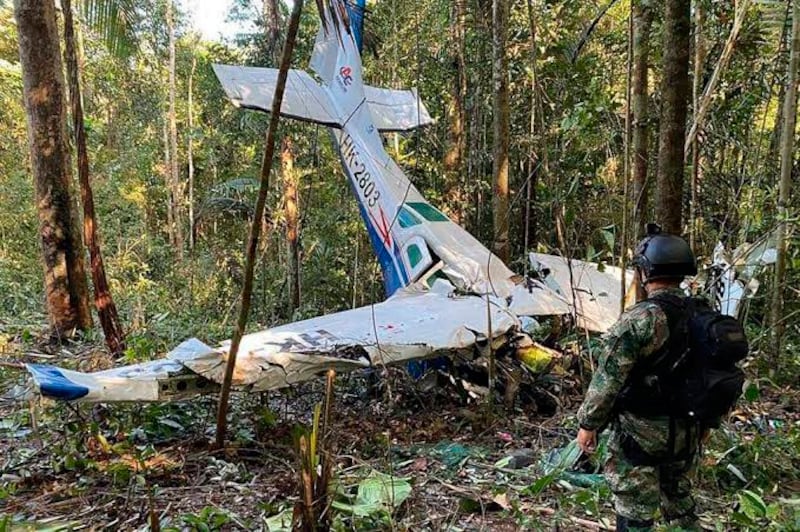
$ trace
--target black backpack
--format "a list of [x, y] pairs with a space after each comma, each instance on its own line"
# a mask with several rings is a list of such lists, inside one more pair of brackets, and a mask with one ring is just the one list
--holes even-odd
[[633, 371], [621, 395], [619, 408], [644, 417], [666, 416], [691, 422], [708, 427], [717, 427], [720, 419], [730, 411], [741, 393], [745, 374], [736, 364], [748, 354], [748, 344], [742, 325], [734, 318], [717, 312], [701, 299], [668, 295], [660, 295], [648, 300], [657, 303], [667, 316], [670, 333], [667, 343]]

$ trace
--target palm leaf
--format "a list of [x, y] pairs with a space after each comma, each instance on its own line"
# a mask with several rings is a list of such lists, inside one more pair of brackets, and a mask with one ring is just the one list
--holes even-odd
[[120, 58], [127, 58], [136, 50], [138, 42], [135, 30], [139, 16], [135, 0], [82, 0], [79, 4], [82, 18], [90, 28], [101, 36], [107, 49], [114, 55]]
[[253, 207], [248, 203], [234, 198], [224, 197], [209, 197], [201, 205], [196, 216], [197, 222], [212, 217], [216, 217], [247, 220], [252, 218], [253, 214]]
[[212, 190], [215, 194], [223, 196], [230, 196], [236, 194], [244, 194], [257, 191], [259, 187], [259, 181], [250, 177], [240, 177], [219, 183], [213, 186]]

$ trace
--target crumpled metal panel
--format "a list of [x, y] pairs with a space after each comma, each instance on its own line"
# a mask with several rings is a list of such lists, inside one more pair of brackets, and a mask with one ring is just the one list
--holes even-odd
[[[344, 372], [385, 364], [394, 364], [469, 349], [489, 336], [487, 300], [476, 296], [457, 297], [446, 293], [408, 289], [382, 303], [319, 317], [247, 335], [243, 338], [234, 373], [234, 386], [239, 389], [259, 391], [281, 388], [322, 375], [329, 369]], [[83, 373], [45, 365], [27, 365], [35, 384], [43, 396], [61, 400], [86, 402], [149, 401], [165, 401], [185, 398], [217, 390], [223, 379], [229, 341], [214, 349], [195, 338], [177, 345], [164, 359], [92, 373]], [[519, 320], [506, 310], [502, 300], [491, 299], [488, 304], [491, 311], [491, 336], [496, 339], [517, 328]]]
[[[329, 369], [347, 371], [385, 364], [394, 364], [440, 354], [444, 351], [468, 349], [488, 334], [486, 300], [475, 296], [455, 297], [433, 292], [402, 292], [382, 303], [318, 317], [244, 336], [239, 350], [234, 376], [234, 385], [259, 390], [280, 388], [324, 374]], [[193, 371], [215, 382], [222, 382], [227, 358], [228, 341], [219, 348], [194, 352], [170, 353], [171, 358], [180, 362]], [[518, 320], [501, 305], [491, 301], [492, 337], [503, 335], [518, 324]]]
[[[621, 282], [621, 271], [618, 267], [608, 266], [601, 267], [597, 264], [573, 259], [569, 262], [562, 257], [538, 253], [530, 253], [529, 258], [534, 269], [540, 271], [549, 269], [549, 273], [542, 281], [564, 298], [576, 320], [578, 326], [596, 332], [606, 332], [620, 317]], [[626, 273], [626, 286], [631, 287], [633, 283], [633, 272], [629, 270]]]

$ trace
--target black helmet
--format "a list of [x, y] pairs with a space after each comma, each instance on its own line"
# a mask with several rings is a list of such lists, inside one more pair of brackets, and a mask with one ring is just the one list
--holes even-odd
[[697, 274], [697, 268], [694, 255], [688, 243], [682, 238], [676, 235], [662, 234], [660, 226], [653, 224], [647, 224], [647, 236], [637, 245], [633, 261], [633, 265], [641, 269], [645, 282], [657, 279], [678, 278]]

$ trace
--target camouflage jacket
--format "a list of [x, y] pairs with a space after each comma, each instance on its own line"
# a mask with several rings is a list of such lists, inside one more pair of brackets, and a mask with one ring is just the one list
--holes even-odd
[[[654, 301], [644, 300], [625, 311], [617, 322], [606, 335], [604, 348], [583, 403], [578, 412], [578, 420], [582, 428], [596, 430], [611, 424], [616, 434], [625, 433], [633, 437], [645, 451], [655, 453], [667, 449], [669, 418], [643, 418], [627, 412], [619, 412], [615, 410], [617, 398], [625, 386], [633, 368], [641, 361], [657, 352], [669, 339], [669, 329], [666, 315]], [[676, 452], [685, 445], [685, 428], [679, 423], [676, 429]], [[651, 295], [671, 293], [682, 297], [686, 295], [679, 289], [671, 288], [655, 292]]]

